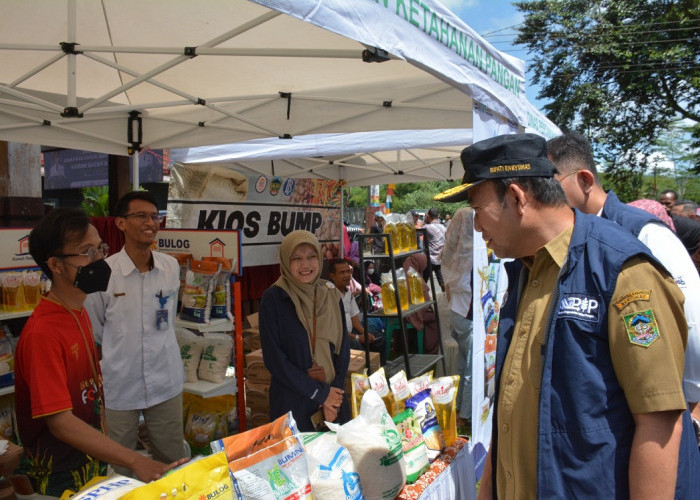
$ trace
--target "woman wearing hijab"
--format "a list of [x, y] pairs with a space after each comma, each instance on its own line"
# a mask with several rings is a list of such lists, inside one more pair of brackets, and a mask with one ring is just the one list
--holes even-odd
[[319, 243], [312, 233], [300, 230], [289, 233], [280, 244], [280, 262], [281, 276], [262, 296], [259, 314], [263, 360], [272, 377], [270, 387], [270, 419], [276, 419], [291, 410], [300, 431], [313, 431], [320, 420], [343, 423], [351, 418], [348, 400], [344, 393], [345, 380], [349, 363], [349, 347], [340, 293], [332, 283], [319, 279], [321, 268], [321, 252]]
[[[416, 330], [424, 330], [424, 352], [427, 354], [435, 354], [439, 353], [439, 334], [436, 317], [432, 306], [430, 306], [410, 315], [406, 318]], [[427, 256], [423, 253], [409, 255], [404, 261], [403, 266], [404, 271], [408, 276], [408, 271], [411, 267], [415, 270], [422, 276], [427, 266]], [[430, 290], [425, 281], [421, 278], [423, 285], [424, 300], [431, 300]]]
[[473, 347], [471, 312], [472, 295], [473, 241], [473, 225], [472, 208], [464, 207], [457, 210], [445, 235], [445, 244], [442, 251], [442, 269], [450, 311], [451, 334], [459, 346], [458, 367], [458, 372], [460, 376], [457, 399], [457, 407], [459, 415], [459, 425], [463, 425], [471, 420], [472, 382], [471, 384]]

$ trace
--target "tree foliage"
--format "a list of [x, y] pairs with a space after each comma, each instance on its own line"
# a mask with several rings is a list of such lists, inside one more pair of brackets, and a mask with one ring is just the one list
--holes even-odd
[[[677, 118], [689, 119], [695, 124], [692, 133], [700, 143], [700, 3], [696, 0], [534, 0], [515, 3], [516, 7], [525, 14], [525, 21], [515, 42], [527, 47], [532, 60], [533, 82], [541, 85], [540, 98], [551, 100], [544, 107], [547, 116], [562, 129], [581, 132], [590, 138], [596, 155], [606, 165], [610, 180], [617, 189], [624, 188], [631, 179], [637, 180], [648, 166], [649, 154], [653, 151], [655, 139]], [[700, 155], [696, 155], [693, 162], [700, 167]]]

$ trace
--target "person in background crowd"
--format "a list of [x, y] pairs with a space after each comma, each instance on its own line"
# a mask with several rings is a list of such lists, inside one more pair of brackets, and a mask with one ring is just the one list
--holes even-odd
[[450, 214], [446, 214], [445, 217], [443, 224], [444, 225], [446, 229], [448, 229], [451, 222], [451, 218]]
[[[438, 354], [440, 351], [440, 334], [438, 327], [433, 305], [422, 309], [405, 317], [416, 330], [424, 330], [424, 352], [427, 354]], [[404, 272], [408, 275], [409, 267], [415, 269], [419, 274], [424, 275], [427, 267], [427, 256], [423, 253], [409, 255], [404, 261], [403, 266]], [[430, 288], [423, 279], [422, 287], [425, 301], [431, 300]]]
[[659, 198], [659, 202], [665, 207], [666, 211], [670, 214], [673, 206], [675, 202], [676, 202], [678, 198], [678, 194], [673, 190], [665, 190], [660, 194]]
[[[375, 332], [371, 331], [365, 332], [362, 321], [359, 308], [355, 299], [349, 287], [352, 277], [353, 271], [352, 266], [342, 259], [334, 259], [328, 263], [329, 278], [335, 286], [343, 295], [342, 299], [345, 317], [345, 323], [347, 330], [347, 334], [350, 340], [350, 349], [363, 350], [367, 339], [369, 339], [371, 351], [379, 352], [382, 367], [385, 363], [385, 340], [383, 335], [379, 332]], [[368, 331], [370, 326], [368, 323]]]
[[[437, 208], [431, 208], [426, 215], [426, 223], [424, 227], [426, 232], [431, 265], [441, 289], [444, 293], [444, 282], [441, 270], [441, 253], [445, 243], [445, 228], [440, 222]], [[427, 268], [423, 276], [425, 281], [428, 281], [429, 277]]]
[[497, 136], [474, 144], [461, 152], [465, 173], [462, 184], [435, 197], [437, 201], [456, 202], [467, 198], [474, 212], [474, 227], [497, 256], [516, 259], [506, 264], [508, 275], [507, 298], [501, 308], [496, 366], [496, 399], [492, 438], [477, 498], [673, 498], [692, 498], [700, 487], [700, 459], [682, 387], [684, 348], [687, 336], [682, 293], [644, 245], [627, 230], [612, 221], [570, 209], [562, 188], [553, 177], [555, 169], [548, 158], [546, 141], [535, 133]]
[[413, 223], [415, 228], [419, 228], [423, 227], [424, 223], [423, 222], [420, 218], [420, 215], [417, 210], [411, 210], [412, 220], [413, 218]]
[[[164, 253], [151, 251], [162, 220], [154, 197], [148, 191], [131, 191], [117, 202], [115, 224], [124, 233], [125, 244], [121, 251], [105, 259], [113, 270], [107, 291], [91, 294], [84, 303], [94, 327], [96, 340], [101, 343], [104, 380], [107, 428], [110, 437], [129, 449], [137, 447], [140, 414], [146, 426], [150, 451], [157, 460], [169, 463], [185, 456], [182, 402], [184, 371], [174, 327], [177, 310], [180, 268], [176, 259]], [[129, 471], [119, 466], [114, 467], [119, 474], [128, 475]]]
[[675, 227], [673, 221], [668, 213], [663, 206], [657, 201], [649, 199], [638, 199], [626, 204], [628, 205], [643, 210], [658, 218], [660, 220], [675, 233]]
[[260, 337], [264, 363], [271, 374], [270, 393], [270, 419], [276, 419], [291, 410], [300, 432], [315, 431], [323, 420], [342, 424], [350, 420], [350, 407], [343, 388], [349, 364], [350, 352], [341, 292], [331, 283], [319, 278], [321, 269], [321, 251], [317, 238], [309, 231], [297, 230], [286, 235], [280, 244], [280, 278], [264, 292], [260, 304]]
[[52, 281], [51, 291], [41, 299], [22, 331], [15, 354], [15, 407], [18, 430], [24, 450], [23, 462], [20, 471], [28, 476], [36, 493], [60, 497], [66, 489], [76, 492], [95, 476], [106, 475], [107, 463], [117, 464], [132, 471], [141, 480], [146, 482], [160, 478], [166, 471], [184, 462], [176, 462], [169, 465], [155, 461], [117, 443], [106, 436], [100, 431], [103, 404], [102, 379], [98, 356], [89, 318], [83, 306], [87, 294], [106, 290], [112, 272], [104, 259], [108, 250], [86, 214], [81, 209], [59, 208], [48, 213], [29, 234], [29, 250], [34, 260]]
[[472, 296], [473, 240], [473, 229], [472, 208], [462, 207], [455, 212], [453, 221], [447, 229], [445, 236], [445, 245], [442, 251], [442, 269], [445, 282], [445, 291], [450, 310], [451, 335], [459, 346], [458, 371], [460, 378], [457, 399], [457, 407], [459, 415], [458, 426], [470, 425], [472, 412], [472, 367], [473, 347], [471, 310]]
[[365, 286], [369, 287], [371, 283], [377, 286], [380, 286], [380, 279], [378, 274], [376, 270], [375, 263], [372, 261], [364, 261], [365, 273]]
[[697, 220], [698, 218], [697, 213], [698, 205], [694, 201], [685, 199], [675, 202], [672, 208], [671, 213], [675, 215]]
[[[384, 232], [384, 228], [385, 222], [384, 215], [380, 211], [376, 211], [374, 215], [374, 224], [370, 228], [370, 234], [380, 234]], [[382, 254], [386, 253], [385, 250], [384, 237], [375, 236], [375, 237], [370, 238], [371, 250], [373, 254]]]
[[[685, 297], [684, 309], [688, 327], [688, 341], [685, 352], [684, 390], [694, 417], [700, 419], [700, 320], [700, 278], [689, 256], [679, 240], [668, 226], [659, 219], [642, 210], [621, 203], [613, 191], [605, 192], [600, 183], [589, 143], [583, 136], [576, 134], [569, 134], [549, 140], [548, 145], [548, 155], [558, 172], [555, 176], [565, 193], [570, 206], [589, 214], [600, 214], [601, 217], [612, 220], [627, 230], [641, 241], [673, 277]], [[648, 207], [649, 203], [643, 205]]]

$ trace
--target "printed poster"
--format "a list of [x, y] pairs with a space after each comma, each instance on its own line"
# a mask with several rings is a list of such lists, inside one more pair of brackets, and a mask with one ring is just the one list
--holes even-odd
[[301, 229], [314, 233], [321, 244], [323, 259], [336, 258], [340, 255], [342, 182], [322, 179], [284, 177], [268, 175], [249, 176], [238, 172], [222, 164], [200, 164], [174, 163], [171, 169], [166, 222], [168, 228], [215, 230], [241, 230], [242, 253], [241, 260], [244, 267], [279, 263], [279, 244], [284, 236], [294, 230]]

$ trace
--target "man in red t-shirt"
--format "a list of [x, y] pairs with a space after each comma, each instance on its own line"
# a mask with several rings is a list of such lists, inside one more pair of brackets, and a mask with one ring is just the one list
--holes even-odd
[[51, 291], [39, 302], [20, 336], [15, 355], [15, 395], [17, 424], [24, 451], [20, 471], [27, 474], [36, 492], [59, 497], [67, 488], [76, 491], [95, 476], [106, 473], [106, 462], [129, 467], [143, 481], [155, 480], [182, 461], [167, 465], [150, 459], [111, 440], [101, 432], [102, 382], [98, 358], [89, 318], [83, 306], [87, 293], [106, 289], [111, 271], [103, 259], [108, 251], [84, 212], [76, 209], [56, 209], [43, 218], [30, 234], [29, 247], [32, 257], [52, 281]]

